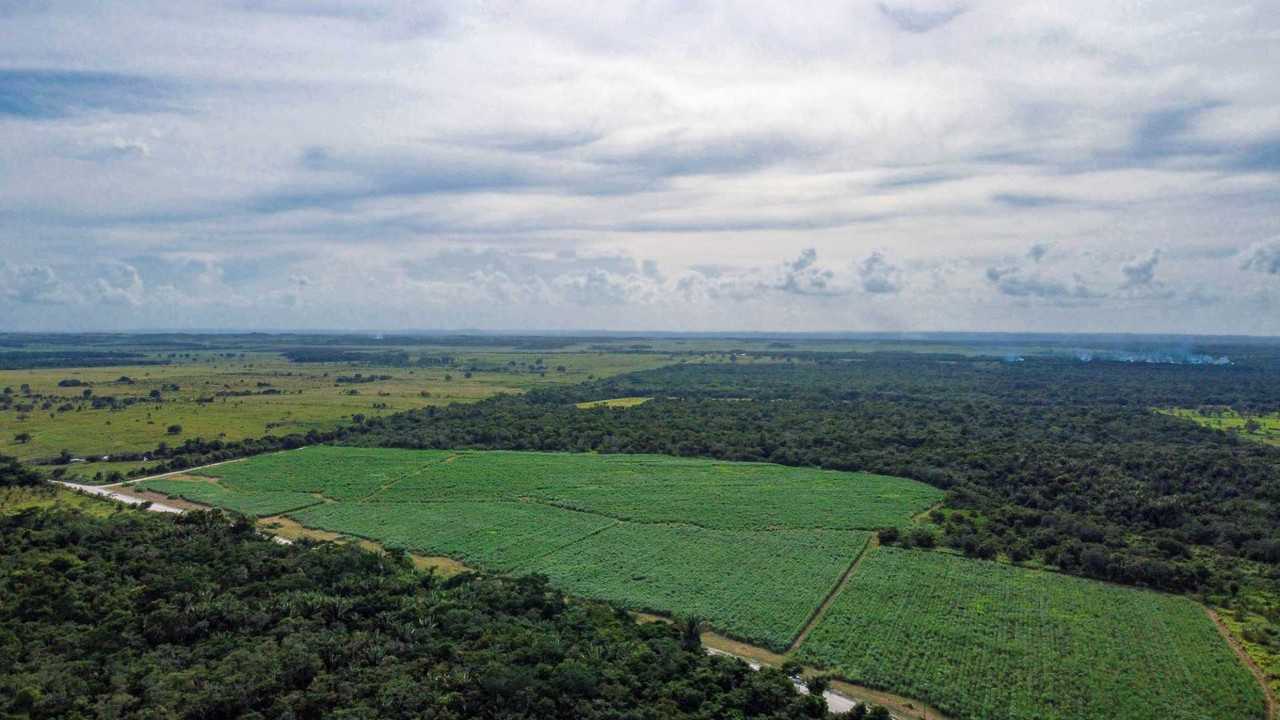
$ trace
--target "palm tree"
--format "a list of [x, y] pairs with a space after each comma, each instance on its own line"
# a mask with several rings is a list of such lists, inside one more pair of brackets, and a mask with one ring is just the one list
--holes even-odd
[[696, 616], [689, 616], [684, 621], [681, 635], [682, 647], [688, 650], [697, 649], [701, 647], [701, 632], [703, 624], [702, 619]]

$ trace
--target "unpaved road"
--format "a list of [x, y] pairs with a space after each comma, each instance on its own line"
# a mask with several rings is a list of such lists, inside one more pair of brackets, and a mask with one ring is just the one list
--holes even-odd
[[[851, 699], [835, 692], [828, 690], [823, 695], [830, 712], [841, 713], [847, 712], [855, 707], [858, 703]], [[730, 657], [737, 659], [747, 664], [754, 670], [760, 670], [762, 666], [760, 663], [743, 658], [733, 654], [712, 648], [705, 648], [708, 654]], [[801, 682], [793, 680], [795, 687], [803, 694], [809, 694], [808, 688]]]
[[108, 498], [131, 505], [140, 505], [147, 502], [151, 503], [148, 509], [158, 512], [175, 513], [181, 513], [185, 511], [177, 507], [159, 502], [151, 501], [111, 489], [112, 486], [101, 486], [85, 485], [60, 481], [53, 481], [57, 484], [78, 491], [97, 496]]

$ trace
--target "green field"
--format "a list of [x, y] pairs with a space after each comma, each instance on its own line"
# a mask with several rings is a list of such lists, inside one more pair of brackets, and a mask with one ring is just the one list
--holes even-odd
[[[867, 546], [873, 528], [903, 524], [941, 499], [941, 491], [912, 481], [875, 475], [658, 456], [475, 451], [424, 451], [318, 446], [227, 463], [177, 477], [143, 482], [142, 487], [264, 516], [283, 513], [309, 527], [366, 538], [388, 546], [455, 558], [473, 567], [500, 572], [545, 574], [564, 590], [639, 610], [704, 618], [717, 631], [779, 651], [786, 650]], [[928, 702], [957, 717], [995, 719], [1106, 717], [1145, 718], [1257, 717], [1261, 708], [1260, 690], [1197, 604], [1182, 598], [946, 554], [872, 547], [798, 651], [799, 658], [857, 682]]]
[[450, 500], [493, 501], [535, 500], [540, 503], [625, 520], [652, 523], [681, 523], [716, 529], [757, 530], [780, 528], [873, 529], [902, 523], [942, 499], [942, 491], [921, 483], [885, 476], [788, 467], [762, 463], [740, 463], [643, 455], [606, 455], [488, 451], [423, 451], [319, 446], [217, 466], [193, 474], [218, 478], [220, 486], [239, 492], [287, 491], [320, 495], [334, 500], [386, 503], [418, 503]]
[[580, 409], [611, 408], [626, 408], [638, 406], [653, 399], [650, 397], [622, 397], [601, 400], [577, 403], [576, 407]]
[[195, 471], [194, 476], [145, 481], [142, 488], [263, 516], [284, 512], [307, 526], [369, 538], [385, 545], [450, 556], [479, 568], [508, 572], [541, 572], [573, 592], [651, 611], [705, 617], [717, 630], [783, 650], [866, 545], [870, 528], [903, 523], [941, 498], [939, 490], [912, 481], [874, 475], [654, 456], [495, 452], [412, 451], [321, 446], [263, 456]]
[[1246, 416], [1228, 408], [1223, 408], [1206, 411], [1187, 409], [1172, 409], [1160, 411], [1204, 426], [1235, 434], [1242, 438], [1280, 446], [1280, 413], [1250, 415]]
[[[659, 366], [668, 362], [659, 356], [630, 354], [489, 352], [458, 355], [451, 368], [394, 367], [349, 363], [291, 363], [275, 353], [250, 353], [234, 359], [211, 355], [164, 365], [133, 365], [0, 371], [0, 389], [9, 388], [9, 405], [0, 409], [0, 452], [26, 460], [55, 457], [64, 449], [81, 458], [151, 450], [163, 442], [174, 446], [189, 438], [232, 440], [330, 429], [350, 421], [353, 414], [374, 417], [418, 407], [480, 400], [501, 393], [519, 393], [538, 386], [570, 383]], [[78, 475], [133, 469], [137, 464], [93, 463], [68, 466], [69, 472]], [[92, 398], [113, 397], [121, 402], [114, 408], [93, 406]], [[380, 379], [373, 382], [337, 382], [357, 374]], [[506, 370], [464, 370], [469, 365]], [[83, 383], [69, 387], [58, 386], [63, 380]], [[169, 433], [170, 425], [181, 425], [181, 432]]]
[[1263, 698], [1259, 686], [1226, 645], [1201, 607], [1184, 598], [948, 555], [884, 547], [871, 552], [798, 653], [803, 660], [834, 668], [849, 680], [922, 699], [955, 716], [991, 720], [1110, 717], [1159, 720], [1263, 717]]

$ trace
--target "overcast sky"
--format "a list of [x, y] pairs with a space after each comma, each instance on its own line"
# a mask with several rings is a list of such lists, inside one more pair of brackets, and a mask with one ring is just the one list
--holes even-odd
[[905, 0], [786, 3], [660, 2], [344, 2], [332, 0], [58, 2], [0, 0], [0, 330], [194, 328], [1137, 331], [1280, 334], [1280, 11], [1274, 2], [1026, 2]]

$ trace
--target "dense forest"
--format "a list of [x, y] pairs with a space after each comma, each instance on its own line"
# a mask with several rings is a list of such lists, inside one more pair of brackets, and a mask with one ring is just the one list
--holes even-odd
[[[1042, 561], [1081, 575], [1178, 591], [1234, 591], [1241, 571], [1239, 562], [1216, 562], [1222, 556], [1244, 557], [1275, 569], [1280, 562], [1280, 451], [1152, 411], [1164, 407], [1231, 407], [1248, 412], [1280, 409], [1280, 377], [1262, 367], [1098, 362], [1040, 359], [1015, 362], [909, 354], [868, 354], [801, 362], [677, 366], [468, 405], [424, 409], [375, 420], [347, 433], [344, 442], [413, 448], [467, 448], [658, 453], [873, 471], [918, 479], [949, 490], [945, 507], [933, 514], [945, 543], [976, 556]], [[651, 396], [654, 400], [629, 409], [578, 409], [575, 402], [626, 396]]]
[[780, 670], [753, 671], [737, 660], [705, 655], [694, 632], [664, 623], [640, 624], [608, 605], [565, 598], [537, 577], [514, 579], [462, 575], [446, 581], [413, 570], [402, 552], [383, 556], [334, 544], [282, 546], [259, 536], [247, 520], [231, 523], [218, 512], [197, 512], [169, 519], [126, 510], [98, 519], [67, 510], [29, 510], [0, 518], [0, 717], [71, 720], [79, 718], [438, 718], [823, 718], [825, 703], [797, 692]]

